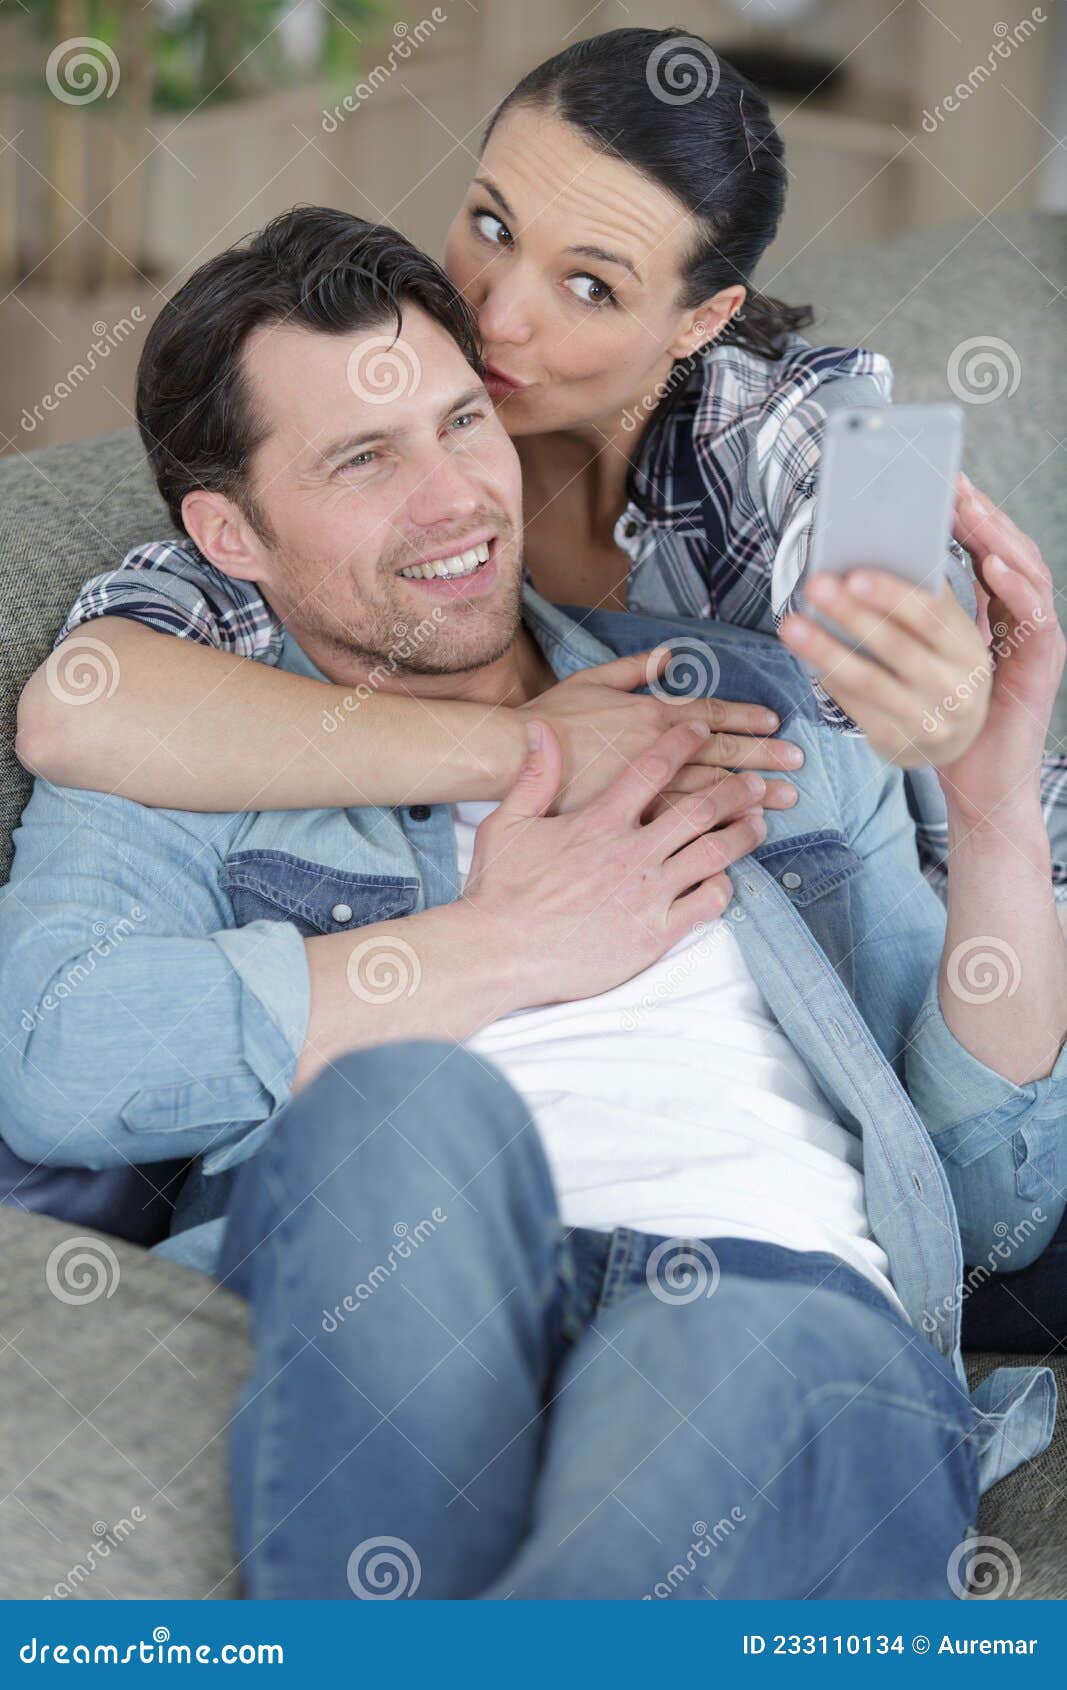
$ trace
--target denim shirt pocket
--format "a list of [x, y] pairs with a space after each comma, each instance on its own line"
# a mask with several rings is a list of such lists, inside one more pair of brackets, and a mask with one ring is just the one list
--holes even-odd
[[849, 881], [863, 866], [863, 859], [838, 831], [826, 829], [782, 840], [768, 840], [752, 854], [790, 900], [837, 971], [848, 991], [853, 994], [853, 946]]
[[419, 907], [420, 883], [414, 878], [349, 872], [327, 867], [282, 851], [258, 850], [234, 852], [223, 864], [219, 872], [219, 885], [230, 901], [237, 927], [261, 919], [288, 921], [306, 938], [348, 930], [412, 914]]

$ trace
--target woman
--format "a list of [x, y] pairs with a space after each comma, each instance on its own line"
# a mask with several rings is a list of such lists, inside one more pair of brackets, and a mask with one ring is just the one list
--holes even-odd
[[[821, 423], [834, 405], [886, 403], [889, 366], [873, 351], [810, 348], [796, 333], [811, 317], [756, 293], [747, 279], [776, 231], [786, 188], [781, 146], [762, 97], [703, 44], [668, 32], [621, 30], [570, 48], [526, 76], [493, 116], [473, 183], [447, 237], [446, 266], [479, 316], [491, 394], [523, 460], [528, 572], [542, 594], [567, 603], [722, 618], [773, 631], [804, 572]], [[64, 709], [46, 664], [26, 689], [19, 721], [23, 759], [58, 783], [115, 791], [149, 804], [224, 810], [498, 798], [509, 784], [523, 747], [511, 711], [484, 712], [371, 691], [354, 715], [350, 690], [272, 671], [280, 626], [253, 584], [227, 576], [187, 541], [144, 547], [82, 594], [62, 633], [98, 616], [123, 682], [91, 712]], [[966, 617], [948, 593], [939, 601], [922, 594], [924, 662], [893, 669], [900, 647], [894, 615], [877, 616], [868, 638], [888, 670], [826, 639], [805, 616], [787, 615], [779, 631], [822, 675], [824, 715], [833, 726], [870, 725], [878, 750], [902, 764], [954, 763], [974, 740], [987, 703], [980, 686], [936, 737], [922, 731], [923, 713], [943, 699]], [[995, 594], [999, 567], [1029, 578], [1044, 569], [1036, 549], [967, 485], [957, 510], [956, 538], [973, 545]], [[722, 703], [721, 725], [733, 731], [708, 743], [707, 762], [779, 770], [791, 767], [786, 742], [744, 738], [773, 730], [752, 705]], [[538, 716], [596, 711], [598, 682], [594, 671], [538, 699]], [[937, 856], [937, 783], [927, 766], [912, 771], [927, 849]], [[662, 99], [685, 68], [719, 78], [712, 98]], [[847, 588], [838, 618], [866, 609]], [[954, 585], [969, 610], [975, 601], [960, 570]], [[620, 686], [618, 675], [599, 681], [602, 698]], [[792, 801], [784, 779], [767, 801]]]
[[[718, 617], [773, 631], [804, 569], [821, 422], [833, 405], [885, 403], [890, 379], [886, 361], [871, 351], [809, 348], [796, 332], [812, 315], [762, 297], [747, 280], [777, 228], [786, 189], [782, 149], [763, 98], [707, 46], [673, 33], [630, 28], [575, 45], [526, 76], [493, 116], [475, 178], [447, 237], [447, 266], [479, 316], [492, 395], [521, 455], [526, 487], [526, 558], [533, 583], [548, 597], [570, 603]], [[30, 765], [58, 782], [115, 791], [143, 802], [201, 809], [346, 804], [356, 789], [368, 803], [499, 796], [522, 751], [505, 712], [472, 725], [382, 693], [362, 703], [357, 732], [343, 694], [324, 703], [320, 684], [237, 665], [203, 647], [271, 660], [279, 626], [254, 585], [223, 575], [188, 545], [143, 547], [82, 594], [62, 633], [98, 615], [124, 681], [94, 712], [65, 710], [44, 669], [29, 683], [20, 714], [20, 747]], [[980, 686], [932, 737], [922, 726], [949, 686], [937, 641], [951, 639], [956, 608], [949, 599], [929, 623], [933, 650], [919, 672], [890, 677], [842, 648], [825, 652], [824, 715], [836, 725], [870, 727], [878, 750], [905, 765], [951, 762], [978, 729], [984, 698]], [[764, 714], [726, 701], [706, 761], [784, 770], [790, 766], [783, 743], [738, 738], [769, 731]], [[937, 854], [940, 792], [928, 766], [913, 775], [927, 853]], [[1006, 523], [963, 504], [957, 522], [979, 525], [984, 550], [1026, 547]], [[713, 97], [677, 97], [685, 71], [718, 78]], [[457, 739], [468, 744], [465, 793], [455, 791]], [[781, 634], [799, 652], [806, 619], [789, 617]], [[888, 690], [896, 707], [896, 731], [877, 730]], [[957, 569], [956, 592], [970, 609], [973, 589]], [[154, 629], [185, 634], [186, 644], [162, 641]], [[890, 619], [881, 624], [886, 656], [894, 633]], [[329, 755], [304, 756], [310, 742]]]

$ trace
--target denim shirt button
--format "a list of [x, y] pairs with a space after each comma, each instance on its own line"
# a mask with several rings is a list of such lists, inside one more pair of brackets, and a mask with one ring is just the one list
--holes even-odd
[[423, 822], [429, 819], [431, 815], [431, 807], [424, 804], [418, 804], [409, 807], [408, 814], [411, 820], [419, 822]]
[[351, 921], [353, 913], [352, 907], [344, 903], [338, 903], [331, 908], [331, 919], [336, 922], [343, 924]]
[[802, 883], [802, 876], [794, 871], [786, 871], [781, 876], [782, 885], [789, 890], [795, 890], [801, 887]]

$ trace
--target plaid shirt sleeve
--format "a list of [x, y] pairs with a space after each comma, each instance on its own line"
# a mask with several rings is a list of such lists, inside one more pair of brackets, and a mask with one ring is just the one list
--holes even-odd
[[97, 617], [115, 615], [141, 621], [158, 630], [262, 662], [277, 663], [282, 647], [282, 626], [255, 584], [230, 577], [212, 566], [188, 540], [147, 543], [128, 552], [120, 567], [89, 580], [77, 598], [53, 643], [56, 647], [83, 624]]

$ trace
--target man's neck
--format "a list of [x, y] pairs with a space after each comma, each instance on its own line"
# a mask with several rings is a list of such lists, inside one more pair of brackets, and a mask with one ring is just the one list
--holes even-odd
[[329, 649], [325, 643], [289, 629], [290, 635], [323, 676], [332, 683], [346, 687], [369, 686], [380, 692], [391, 692], [419, 698], [463, 701], [514, 708], [531, 701], [556, 683], [555, 675], [539, 645], [522, 623], [510, 648], [490, 664], [466, 671], [435, 675], [407, 671], [399, 664], [393, 673], [390, 659], [363, 660], [350, 653]]

